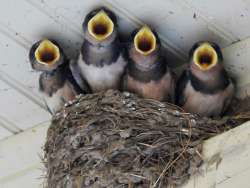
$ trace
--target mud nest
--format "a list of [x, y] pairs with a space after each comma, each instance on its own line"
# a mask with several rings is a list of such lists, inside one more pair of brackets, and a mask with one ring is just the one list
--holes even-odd
[[238, 112], [234, 108], [234, 114], [217, 120], [206, 118], [201, 118], [195, 115], [185, 113], [179, 108], [173, 105], [152, 100], [146, 100], [129, 93], [122, 93], [110, 90], [110, 91], [90, 95], [80, 96], [60, 113], [53, 117], [52, 123], [48, 131], [47, 140], [45, 147], [45, 165], [47, 169], [47, 188], [72, 188], [91, 187], [95, 188], [138, 187], [160, 187], [177, 186], [183, 184], [192, 174], [196, 173], [202, 162], [201, 154], [202, 150], [202, 141], [208, 138], [223, 132], [236, 126], [249, 119], [249, 112]]

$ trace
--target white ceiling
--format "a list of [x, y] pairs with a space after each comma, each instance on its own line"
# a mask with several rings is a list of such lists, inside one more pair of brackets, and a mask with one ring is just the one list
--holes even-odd
[[[49, 121], [50, 115], [46, 112], [42, 101], [37, 90], [38, 86], [38, 73], [32, 70], [28, 61], [28, 52], [31, 45], [36, 41], [45, 37], [55, 38], [61, 43], [70, 57], [75, 57], [82, 40], [81, 25], [84, 17], [91, 9], [100, 5], [106, 5], [116, 12], [120, 18], [121, 32], [126, 35], [130, 33], [133, 28], [139, 24], [146, 23], [154, 27], [159, 33], [164, 44], [167, 49], [167, 53], [172, 65], [175, 66], [183, 62], [189, 49], [196, 40], [212, 40], [218, 43], [227, 50], [228, 67], [234, 72], [235, 68], [234, 59], [241, 53], [246, 54], [241, 57], [241, 63], [243, 69], [237, 72], [238, 77], [244, 69], [245, 75], [250, 70], [243, 66], [248, 64], [250, 44], [249, 40], [245, 40], [250, 36], [250, 0], [178, 0], [128, 0], [124, 1], [112, 0], [20, 0], [6, 0], [1, 2], [0, 11], [0, 103], [0, 139], [22, 131], [28, 128], [33, 127], [44, 122]], [[231, 44], [239, 41], [244, 41], [238, 45], [233, 45], [231, 49]]]

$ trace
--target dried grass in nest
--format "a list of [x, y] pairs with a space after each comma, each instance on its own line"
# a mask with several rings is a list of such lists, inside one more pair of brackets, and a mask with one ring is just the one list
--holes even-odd
[[249, 119], [249, 115], [245, 114], [227, 117], [218, 120], [214, 120], [207, 118], [200, 118], [194, 115], [185, 113], [176, 106], [151, 100], [142, 99], [128, 93], [122, 93], [110, 90], [109, 91], [80, 97], [59, 114], [53, 118], [51, 126], [48, 131], [47, 140], [45, 147], [45, 158], [47, 170], [47, 183], [49, 188], [61, 188], [65, 187], [70, 188], [91, 187], [95, 188], [112, 187], [166, 187], [172, 185], [177, 186], [182, 184], [195, 172], [202, 163], [202, 159], [200, 154], [202, 149], [201, 145], [203, 140], [223, 132], [231, 128], [236, 126]]

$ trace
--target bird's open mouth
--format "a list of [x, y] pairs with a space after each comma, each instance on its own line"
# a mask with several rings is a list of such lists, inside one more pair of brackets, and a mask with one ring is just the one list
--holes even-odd
[[112, 33], [114, 28], [114, 24], [107, 14], [106, 15], [105, 11], [102, 10], [94, 16], [88, 23], [88, 30], [89, 32], [96, 40], [101, 41], [102, 41], [109, 37]]
[[218, 58], [217, 54], [213, 47], [209, 44], [207, 43], [205, 43], [203, 44], [195, 50], [193, 58], [194, 58], [194, 62], [200, 69], [204, 70], [208, 70], [217, 64]]
[[50, 41], [48, 40], [43, 40], [38, 47], [35, 52], [35, 57], [38, 62], [42, 64], [44, 64], [51, 65], [55, 63], [59, 60], [60, 56], [60, 52], [58, 47]]
[[134, 44], [137, 51], [144, 55], [147, 55], [151, 53], [155, 50], [156, 46], [156, 38], [154, 34], [151, 29], [147, 26], [144, 26], [139, 30], [134, 39]]

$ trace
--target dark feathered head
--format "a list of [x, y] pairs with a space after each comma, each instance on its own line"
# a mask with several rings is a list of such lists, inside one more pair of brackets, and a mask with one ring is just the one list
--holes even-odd
[[132, 45], [136, 50], [138, 52], [141, 54], [146, 56], [159, 49], [161, 45], [159, 38], [157, 33], [149, 27], [145, 25], [139, 29], [134, 30], [131, 35], [130, 38], [130, 45]]
[[202, 41], [194, 44], [189, 53], [189, 57], [192, 64], [193, 63], [202, 70], [204, 71], [209, 70], [213, 67], [217, 65], [219, 63], [223, 61], [223, 56], [221, 50], [221, 48], [215, 43], [206, 41]]
[[43, 71], [51, 71], [53, 70], [63, 63], [65, 59], [64, 54], [62, 50], [56, 41], [47, 39], [43, 39], [45, 40], [41, 40], [32, 45], [32, 46], [29, 53], [29, 58], [31, 65], [34, 70]]
[[163, 59], [161, 53], [161, 43], [160, 41], [157, 33], [147, 25], [145, 25], [140, 28], [134, 30], [131, 34], [128, 41], [124, 55], [125, 59], [126, 59], [133, 64], [134, 63], [138, 65], [147, 69], [148, 68], [152, 67], [153, 64], [162, 62]]
[[117, 20], [116, 16], [113, 12], [108, 9], [104, 7], [102, 7], [91, 11], [85, 18], [84, 22], [83, 23], [83, 29], [85, 33], [88, 32], [94, 39], [98, 41], [102, 41], [108, 38], [117, 28]]

